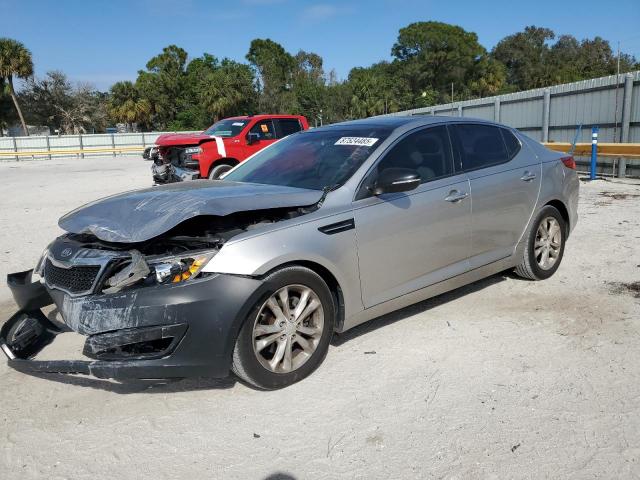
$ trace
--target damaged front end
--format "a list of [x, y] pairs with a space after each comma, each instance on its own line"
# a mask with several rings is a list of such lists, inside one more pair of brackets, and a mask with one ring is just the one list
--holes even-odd
[[[87, 205], [62, 217], [58, 224], [68, 232], [49, 245], [34, 270], [8, 275], [8, 285], [20, 310], [1, 327], [0, 347], [8, 357], [10, 366], [25, 371], [90, 374], [102, 378], [171, 378], [193, 376], [222, 377], [228, 375], [235, 337], [243, 320], [266, 288], [261, 278], [205, 272], [204, 268], [230, 239], [238, 235], [311, 212], [322, 204], [323, 192], [287, 187], [227, 182], [196, 181], [119, 194]], [[82, 360], [39, 360], [39, 353], [61, 333], [72, 332], [86, 336]], [[54, 305], [54, 309], [45, 316], [40, 309]]]
[[199, 160], [193, 155], [201, 153], [201, 148], [198, 146], [173, 146], [171, 147], [157, 147], [155, 155], [149, 154], [149, 158], [153, 160], [151, 168], [153, 180], [155, 184], [159, 185], [185, 181], [195, 180], [200, 178], [200, 167]]
[[[0, 346], [8, 358], [10, 366], [22, 371], [86, 374], [102, 378], [171, 378], [191, 376], [224, 376], [228, 375], [234, 336], [263, 285], [261, 279], [202, 272], [203, 268], [229, 239], [238, 234], [303, 213], [300, 209], [290, 208], [236, 213], [225, 217], [195, 217], [150, 240], [131, 243], [107, 242], [89, 233], [69, 233], [60, 237], [47, 247], [35, 270], [8, 275], [8, 284], [20, 310], [4, 324], [0, 333]], [[38, 353], [50, 344], [58, 334], [73, 332], [86, 336], [82, 360], [38, 360]], [[54, 315], [44, 315], [40, 309], [54, 304]]]

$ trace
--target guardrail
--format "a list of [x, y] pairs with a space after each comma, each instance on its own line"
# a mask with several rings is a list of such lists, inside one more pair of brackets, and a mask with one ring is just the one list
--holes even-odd
[[[145, 147], [141, 146], [124, 146], [115, 148], [94, 148], [72, 149], [44, 150], [32, 150], [14, 152], [8, 151], [0, 152], [0, 157], [26, 157], [60, 155], [76, 155], [89, 154], [135, 153], [144, 151]], [[598, 143], [597, 152], [598, 156], [609, 157], [617, 157], [640, 158], [640, 143], [629, 143], [625, 144], [617, 143]], [[571, 149], [573, 144], [566, 142], [552, 142], [543, 144], [551, 150], [568, 153]], [[592, 143], [577, 143], [573, 153], [576, 156], [587, 156], [591, 154]]]
[[102, 148], [65, 149], [51, 150], [42, 150], [10, 152], [0, 152], [0, 158], [7, 157], [36, 157], [57, 155], [66, 156], [71, 156], [76, 155], [81, 156], [87, 154], [104, 154], [127, 153], [134, 153], [143, 152], [146, 147], [132, 146], [134, 147]]
[[93, 155], [131, 155], [140, 153], [148, 146], [154, 144], [159, 135], [166, 133], [196, 133], [194, 132], [135, 132], [133, 133], [61, 135], [12, 137], [0, 137], [0, 161], [17, 160], [28, 158], [44, 158], [76, 156], [82, 158]]
[[[18, 161], [25, 158], [47, 158], [76, 156], [80, 158], [93, 155], [132, 155], [141, 154], [147, 146], [154, 144], [156, 139], [162, 132], [151, 133], [80, 135], [62, 136], [0, 137], [0, 161], [14, 160]], [[618, 160], [628, 158], [634, 162], [624, 167], [631, 167], [630, 176], [640, 176], [640, 143], [597, 143], [597, 156], [611, 161], [598, 162], [598, 168], [602, 173], [611, 170], [615, 173]], [[573, 154], [576, 157], [590, 157], [592, 144], [584, 142], [576, 144]], [[548, 142], [543, 144], [548, 148], [560, 152], [569, 152], [573, 145], [568, 142]], [[622, 167], [624, 160], [621, 160], [619, 166]]]

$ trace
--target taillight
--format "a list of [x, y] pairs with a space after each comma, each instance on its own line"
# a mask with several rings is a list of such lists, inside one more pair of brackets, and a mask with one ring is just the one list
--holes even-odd
[[565, 156], [560, 159], [564, 165], [568, 168], [575, 170], [576, 168], [576, 164], [574, 159], [573, 156]]

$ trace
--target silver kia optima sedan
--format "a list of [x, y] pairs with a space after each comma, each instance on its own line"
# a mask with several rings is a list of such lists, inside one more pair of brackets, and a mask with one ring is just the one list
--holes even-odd
[[[344, 331], [376, 317], [510, 268], [528, 280], [548, 279], [560, 266], [566, 241], [577, 220], [578, 182], [573, 158], [553, 152], [511, 128], [481, 120], [427, 116], [374, 118], [333, 125], [295, 134], [269, 146], [230, 171], [222, 181], [201, 180], [124, 193], [86, 205], [62, 217], [58, 223], [67, 233], [51, 242], [35, 269], [9, 275], [8, 282], [20, 310], [2, 326], [0, 344], [12, 367], [26, 371], [90, 374], [102, 378], [163, 378], [236, 375], [259, 389], [281, 388], [308, 376], [324, 359], [333, 333]], [[86, 336], [82, 360], [38, 360], [38, 353], [61, 333], [70, 331]], [[53, 303], [57, 308], [46, 314], [40, 309]]]

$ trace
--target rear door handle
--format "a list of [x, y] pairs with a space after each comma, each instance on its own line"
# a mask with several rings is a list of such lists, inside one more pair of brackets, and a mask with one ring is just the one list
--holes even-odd
[[520, 177], [521, 180], [527, 182], [532, 180], [536, 178], [536, 174], [529, 171], [525, 171], [522, 177]]
[[469, 194], [465, 192], [461, 192], [457, 190], [453, 190], [443, 199], [451, 203], [455, 203], [464, 199], [468, 197]]

